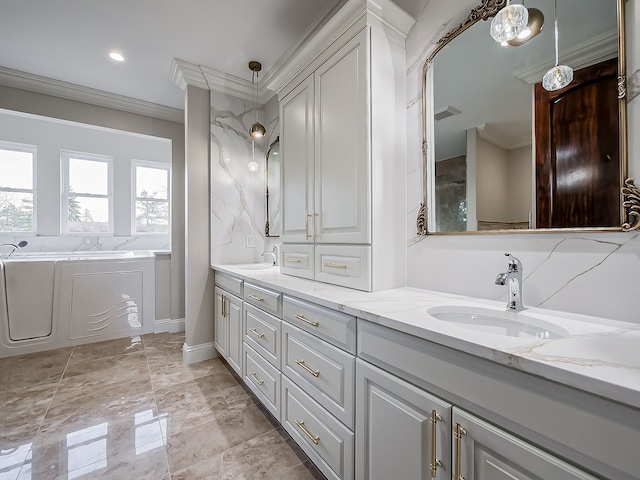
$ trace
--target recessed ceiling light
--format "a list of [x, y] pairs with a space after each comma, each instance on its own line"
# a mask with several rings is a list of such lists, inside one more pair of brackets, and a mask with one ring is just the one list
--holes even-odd
[[109, 57], [113, 60], [119, 62], [124, 62], [125, 59], [123, 55], [117, 52], [113, 51], [109, 53]]

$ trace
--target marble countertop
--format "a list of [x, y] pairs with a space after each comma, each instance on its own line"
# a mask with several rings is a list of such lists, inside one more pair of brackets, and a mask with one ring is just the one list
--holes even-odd
[[560, 338], [544, 338], [508, 336], [477, 331], [460, 324], [436, 319], [427, 312], [441, 306], [473, 307], [505, 312], [504, 303], [434, 291], [411, 288], [402, 288], [369, 293], [280, 274], [279, 267], [253, 268], [241, 265], [214, 265], [214, 269], [336, 310], [461, 351], [505, 365], [640, 409], [640, 325], [601, 318], [529, 307], [522, 314], [556, 326], [569, 334]]

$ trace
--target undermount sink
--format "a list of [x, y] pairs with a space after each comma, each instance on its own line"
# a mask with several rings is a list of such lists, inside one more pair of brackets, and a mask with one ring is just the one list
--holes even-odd
[[452, 306], [438, 306], [426, 310], [430, 315], [436, 319], [454, 324], [461, 327], [484, 333], [503, 336], [546, 339], [562, 338], [571, 335], [568, 331], [561, 327], [550, 322], [519, 312], [505, 311], [476, 307]]
[[248, 264], [238, 265], [237, 268], [247, 270], [257, 270], [266, 269], [272, 266], [274, 266], [270, 263], [250, 263], [252, 264]]

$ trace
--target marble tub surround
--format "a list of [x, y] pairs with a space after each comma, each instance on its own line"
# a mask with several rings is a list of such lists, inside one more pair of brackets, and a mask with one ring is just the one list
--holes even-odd
[[4, 480], [91, 478], [174, 480], [263, 478], [268, 479], [307, 479], [322, 478], [300, 451], [218, 358], [184, 366], [182, 359], [183, 334], [152, 334], [136, 337], [0, 359], [0, 478]]
[[280, 274], [277, 267], [259, 270], [249, 270], [229, 265], [218, 265], [215, 269], [288, 294], [406, 333], [507, 366], [635, 407], [640, 409], [640, 358], [637, 354], [637, 346], [640, 341], [640, 324], [537, 308], [527, 308], [523, 314], [557, 326], [566, 331], [568, 336], [554, 339], [514, 337], [484, 333], [432, 317], [427, 310], [439, 306], [475, 307], [505, 312], [505, 302], [481, 299], [430, 290], [404, 288], [368, 293]]

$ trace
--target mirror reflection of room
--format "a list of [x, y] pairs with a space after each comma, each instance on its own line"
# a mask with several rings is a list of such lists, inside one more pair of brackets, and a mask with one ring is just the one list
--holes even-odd
[[550, 93], [542, 88], [542, 78], [555, 61], [554, 0], [539, 0], [526, 5], [540, 10], [544, 17], [543, 29], [537, 36], [516, 46], [499, 44], [489, 35], [491, 19], [478, 22], [454, 38], [435, 55], [430, 66], [432, 78], [432, 99], [427, 120], [432, 123], [434, 164], [430, 169], [434, 178], [428, 178], [427, 188], [431, 190], [430, 231], [447, 232], [579, 227], [583, 229], [620, 226], [620, 174], [617, 78], [618, 34], [616, 2], [612, 0], [557, 0], [559, 59], [573, 68], [574, 80], [566, 87]]

